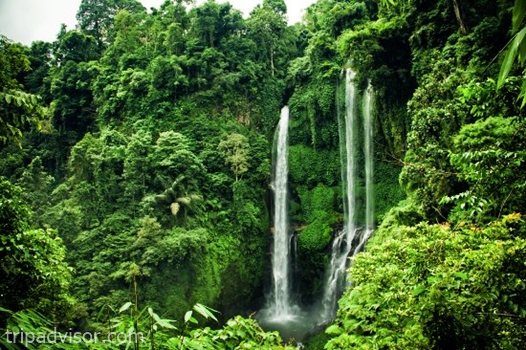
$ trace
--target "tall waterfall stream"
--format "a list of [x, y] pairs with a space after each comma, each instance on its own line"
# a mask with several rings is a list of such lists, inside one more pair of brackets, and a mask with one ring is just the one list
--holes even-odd
[[[337, 303], [348, 284], [346, 280], [347, 270], [350, 265], [350, 258], [361, 251], [374, 230], [374, 199], [373, 118], [372, 114], [373, 92], [371, 85], [361, 96], [354, 80], [357, 74], [348, 67], [345, 71], [345, 107], [343, 113], [337, 113], [340, 131], [341, 167], [343, 189], [344, 225], [342, 230], [335, 236], [331, 245], [330, 263], [326, 272], [323, 292], [317, 304], [307, 309], [302, 309], [293, 302], [291, 295], [291, 281], [294, 277], [291, 270], [292, 256], [292, 236], [290, 231], [288, 215], [288, 149], [289, 109], [286, 105], [282, 110], [275, 136], [272, 186], [274, 197], [274, 227], [271, 257], [272, 267], [272, 289], [267, 301], [267, 307], [258, 314], [259, 321], [266, 329], [278, 329], [285, 339], [293, 337], [299, 340], [315, 328], [322, 327], [332, 321], [336, 315]], [[362, 202], [364, 217], [360, 222], [357, 217], [358, 197], [357, 193], [359, 172], [363, 172], [363, 181], [365, 185], [365, 198]], [[359, 157], [363, 154], [363, 164], [359, 164]]]

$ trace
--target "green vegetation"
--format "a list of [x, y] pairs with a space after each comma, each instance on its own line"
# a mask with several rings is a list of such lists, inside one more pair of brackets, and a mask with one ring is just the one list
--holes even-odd
[[[34, 43], [30, 49], [2, 38], [1, 57], [2, 124], [2, 174], [23, 190], [6, 194], [6, 200], [25, 201], [31, 206], [34, 215], [23, 219], [27, 228], [2, 230], [3, 254], [14, 254], [8, 243], [21, 250], [41, 236], [60, 237], [65, 245], [43, 249], [42, 259], [56, 259], [53, 254], [61, 255], [61, 264], [69, 263], [73, 277], [68, 283], [55, 288], [56, 298], [64, 292], [73, 306], [70, 314], [60, 316], [64, 322], [91, 327], [109, 317], [101, 309], [116, 308], [127, 300], [138, 299], [138, 304], [164, 310], [169, 317], [180, 318], [197, 302], [219, 309], [222, 320], [257, 307], [268, 265], [266, 257], [269, 243], [268, 184], [272, 140], [268, 139], [278, 118], [285, 89], [287, 62], [298, 55], [298, 32], [285, 24], [286, 7], [282, 1], [267, 1], [245, 20], [231, 5], [209, 1], [198, 7], [189, 7], [182, 1], [167, 1], [149, 14], [137, 1], [82, 1], [78, 14], [78, 30], [61, 29], [54, 44]], [[47, 274], [61, 274], [58, 268], [50, 272], [37, 266], [34, 271], [21, 266], [26, 263], [14, 255], [4, 263], [8, 274], [27, 270], [28, 278], [38, 279]], [[28, 128], [35, 111], [43, 110], [51, 121], [46, 134]], [[23, 304], [6, 283], [6, 309], [16, 312], [20, 306], [33, 307], [30, 302]], [[47, 293], [43, 287], [33, 298], [43, 303]], [[138, 290], [131, 292], [131, 271]], [[48, 310], [39, 310], [56, 322]], [[25, 90], [39, 94], [40, 100]], [[15, 146], [22, 139], [22, 149]], [[30, 285], [24, 292], [33, 293]]]
[[21, 45], [10, 42], [6, 37], [0, 34], [0, 64], [2, 68], [0, 71], [0, 114], [2, 117], [0, 120], [0, 150], [4, 148], [9, 142], [15, 142], [19, 144], [22, 138], [22, 129], [33, 124], [40, 130], [43, 117], [42, 107], [39, 104], [40, 97], [36, 95], [28, 93], [23, 90], [18, 78], [31, 69], [29, 60], [25, 53], [25, 48]]
[[516, 213], [494, 222], [483, 229], [470, 225], [454, 227], [421, 223], [415, 226], [406, 226], [398, 222], [396, 226], [382, 226], [376, 233], [369, 245], [368, 251], [357, 257], [353, 265], [351, 279], [355, 286], [340, 302], [339, 321], [327, 329], [328, 334], [339, 335], [328, 343], [327, 349], [355, 348], [360, 349], [380, 348], [451, 349], [480, 348], [520, 349], [524, 341], [524, 289], [526, 288], [524, 266], [526, 241], [523, 218]]
[[36, 229], [30, 225], [29, 218], [32, 214], [30, 208], [20, 200], [21, 190], [1, 177], [0, 182], [0, 223], [1, 231], [8, 233], [1, 236], [0, 256], [1, 260], [0, 277], [2, 281], [0, 288], [0, 294], [7, 297], [3, 297], [0, 306], [11, 310], [19, 310], [29, 308], [33, 308], [49, 314], [56, 318], [65, 317], [71, 300], [67, 292], [71, 278], [71, 273], [65, 261], [65, 248], [62, 241], [55, 232], [49, 229]]
[[[277, 332], [264, 332], [253, 319], [248, 319], [238, 316], [229, 320], [223, 328], [214, 330], [209, 327], [199, 328], [193, 328], [204, 320], [212, 320], [218, 322], [213, 310], [201, 304], [195, 304], [191, 310], [186, 312], [182, 322], [162, 318], [151, 308], [145, 308], [139, 312], [135, 312], [130, 301], [120, 307], [111, 320], [111, 328], [114, 333], [110, 333], [103, 331], [86, 334], [71, 332], [55, 335], [51, 322], [41, 314], [32, 310], [26, 310], [16, 313], [0, 308], [0, 312], [8, 314], [8, 335], [0, 340], [0, 344], [5, 348], [11, 350], [24, 349], [26, 342], [30, 349], [42, 348], [47, 349], [113, 349], [132, 348], [171, 349], [254, 349], [260, 348], [282, 350], [292, 350], [296, 347], [281, 344], [282, 340]], [[30, 336], [17, 344], [14, 340], [16, 335], [20, 340], [21, 329]], [[50, 335], [51, 342], [43, 341]], [[114, 334], [121, 334], [117, 338]]]
[[[265, 0], [245, 19], [232, 5], [209, 0], [196, 7], [183, 0], [169, 0], [149, 12], [136, 0], [81, 0], [76, 31], [62, 27], [54, 43], [34, 42], [29, 48], [0, 36], [0, 319], [1, 330], [30, 330], [139, 331], [147, 335], [147, 348], [216, 349], [289, 348], [276, 333], [264, 332], [249, 315], [260, 309], [269, 280], [272, 192], [270, 188], [273, 136], [282, 105], [290, 106], [289, 155], [290, 214], [297, 247], [293, 295], [308, 306], [321, 294], [332, 239], [343, 227], [340, 127], [344, 97], [342, 69], [352, 67], [360, 96], [370, 83], [374, 90], [374, 179], [377, 229], [364, 251], [355, 258], [349, 275], [352, 285], [341, 298], [336, 321], [323, 333], [312, 336], [305, 346], [311, 349], [520, 349], [526, 341], [526, 222], [526, 140], [524, 62], [526, 1], [488, 0], [406, 0], [319, 0], [307, 9], [302, 24], [287, 26], [284, 0]], [[358, 171], [358, 224], [363, 216], [364, 174]], [[361, 150], [355, 150], [359, 163], [365, 162]], [[1, 339], [3, 347], [19, 348]], [[105, 344], [108, 349], [118, 349], [120, 344]]]
[[[355, 259], [349, 275], [353, 285], [341, 299], [337, 319], [326, 331], [335, 337], [326, 344], [325, 349], [357, 348], [400, 349], [520, 349], [524, 343], [526, 307], [522, 294], [525, 285], [524, 266], [524, 207], [523, 112], [517, 99], [521, 92], [520, 78], [511, 76], [497, 88], [499, 61], [494, 59], [502, 48], [497, 38], [506, 38], [511, 23], [507, 14], [511, 6], [504, 1], [490, 2], [440, 1], [432, 5], [419, 0], [379, 6], [378, 21], [365, 24], [361, 30], [370, 44], [360, 49], [359, 55], [372, 58], [371, 69], [382, 57], [376, 53], [393, 49], [382, 30], [395, 30], [406, 39], [405, 57], [410, 57], [411, 73], [417, 85], [407, 104], [408, 117], [407, 149], [402, 159], [393, 154], [403, 165], [400, 182], [408, 197], [385, 216], [382, 224], [368, 244], [366, 251]], [[352, 47], [359, 36], [355, 31], [342, 38]]]

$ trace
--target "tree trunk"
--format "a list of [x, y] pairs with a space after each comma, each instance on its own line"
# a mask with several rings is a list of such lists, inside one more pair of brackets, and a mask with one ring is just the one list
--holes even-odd
[[465, 14], [463, 10], [463, 8], [461, 4], [461, 0], [453, 0], [453, 3], [455, 15], [458, 22], [460, 26], [461, 32], [461, 33], [465, 35], [469, 32], [469, 28], [466, 22], [465, 18]]
[[138, 300], [137, 289], [136, 276], [134, 273], [133, 278], [133, 289], [135, 301], [134, 310], [134, 327], [135, 331], [134, 348], [135, 350], [139, 350], [138, 336], [139, 332], [138, 317]]
[[270, 56], [271, 72], [271, 76], [274, 77], [274, 70], [275, 72], [274, 63], [274, 55], [273, 48], [271, 45], [270, 50]]

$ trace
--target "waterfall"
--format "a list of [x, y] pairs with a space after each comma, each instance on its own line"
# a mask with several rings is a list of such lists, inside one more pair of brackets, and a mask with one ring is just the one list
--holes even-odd
[[[355, 81], [355, 72], [347, 68], [345, 76], [345, 108], [337, 110], [339, 127], [341, 159], [341, 172], [343, 188], [344, 226], [332, 241], [330, 263], [328, 268], [322, 297], [313, 308], [303, 309], [292, 303], [291, 290], [292, 270], [298, 268], [295, 264], [296, 242], [289, 229], [287, 213], [288, 177], [288, 132], [289, 110], [287, 106], [282, 109], [280, 121], [276, 131], [274, 143], [273, 176], [271, 185], [274, 193], [274, 217], [273, 244], [271, 253], [272, 271], [272, 291], [269, 295], [267, 306], [258, 313], [257, 318], [264, 329], [279, 331], [284, 339], [300, 339], [313, 329], [326, 324], [334, 319], [336, 313], [338, 300], [347, 285], [346, 279], [349, 257], [361, 251], [374, 229], [373, 147], [373, 122], [372, 112], [373, 92], [370, 86], [364, 94], [359, 93]], [[362, 181], [365, 186], [364, 198], [358, 196]], [[364, 213], [364, 217], [358, 214], [357, 205]]]
[[374, 229], [374, 189], [373, 174], [374, 170], [373, 139], [373, 122], [371, 110], [373, 99], [373, 91], [369, 82], [365, 95], [364, 110], [364, 148], [365, 170], [366, 207], [365, 218], [365, 229], [368, 233], [369, 236]]
[[274, 193], [274, 235], [272, 256], [273, 293], [269, 313], [271, 318], [276, 319], [284, 319], [289, 318], [292, 313], [292, 307], [290, 301], [290, 287], [289, 280], [291, 259], [289, 254], [291, 249], [291, 237], [288, 225], [287, 201], [288, 193], [288, 131], [289, 109], [286, 105], [282, 110], [279, 124], [276, 132], [274, 169], [273, 173], [272, 186]]
[[365, 181], [365, 224], [364, 231], [361, 235], [359, 243], [358, 243], [351, 254], [354, 255], [361, 251], [374, 230], [374, 185], [373, 178], [374, 170], [373, 166], [374, 162], [373, 151], [373, 122], [371, 110], [373, 99], [373, 91], [370, 82], [364, 95], [363, 118], [364, 144]]
[[342, 154], [341, 158], [342, 180], [344, 187], [344, 227], [334, 240], [331, 249], [331, 259], [326, 282], [322, 299], [322, 322], [328, 322], [335, 316], [337, 298], [343, 289], [345, 281], [347, 258], [352, 248], [352, 243], [357, 232], [355, 220], [356, 192], [356, 163], [355, 140], [356, 139], [355, 128], [357, 116], [356, 105], [356, 87], [353, 81], [356, 73], [350, 69], [346, 69], [346, 74], [345, 97], [345, 113], [343, 117], [339, 116], [340, 130], [340, 134]]
[[[340, 127], [341, 158], [342, 180], [344, 191], [344, 226], [342, 231], [337, 234], [332, 243], [330, 264], [327, 274], [322, 301], [322, 323], [330, 322], [335, 317], [337, 300], [346, 286], [346, 272], [348, 265], [348, 257], [353, 256], [362, 250], [367, 240], [374, 230], [374, 198], [373, 175], [373, 139], [372, 116], [371, 110], [373, 94], [372, 88], [369, 86], [363, 97], [363, 129], [358, 129], [358, 101], [356, 87], [354, 81], [355, 73], [349, 67], [346, 71], [345, 90], [345, 112], [343, 116], [337, 114]], [[356, 214], [357, 193], [356, 189], [357, 185], [358, 141], [359, 133], [363, 130], [363, 149], [365, 173], [365, 228], [358, 228]]]

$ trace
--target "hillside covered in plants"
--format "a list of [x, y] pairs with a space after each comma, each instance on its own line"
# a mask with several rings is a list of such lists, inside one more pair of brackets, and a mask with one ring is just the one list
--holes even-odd
[[[8, 340], [6, 332], [142, 332], [145, 342], [40, 344], [41, 348], [276, 349], [294, 348], [299, 343], [257, 323], [258, 311], [265, 307], [272, 285], [271, 247], [275, 236], [273, 175], [275, 134], [283, 105], [291, 107], [288, 135], [288, 211], [293, 244], [291, 291], [295, 304], [310, 309], [322, 295], [333, 242], [346, 225], [345, 182], [343, 176], [342, 116], [346, 101], [346, 69], [355, 72], [352, 83], [360, 97], [372, 90], [373, 157], [369, 160], [365, 151], [355, 150], [358, 165], [369, 162], [374, 170], [374, 232], [363, 251], [350, 259], [345, 293], [341, 296], [335, 318], [317, 325], [301, 340], [306, 349], [522, 349], [526, 340], [526, 135], [523, 72], [526, 1], [494, 0], [319, 0], [306, 10], [302, 23], [287, 25], [287, 8], [284, 0], [264, 0], [246, 18], [228, 3], [166, 0], [162, 6], [146, 10], [138, 0], [81, 0], [77, 29], [62, 28], [54, 42], [34, 42], [28, 47], [0, 35], [0, 327], [4, 334], [0, 344], [13, 350], [33, 347]], [[356, 171], [356, 215], [358, 227], [365, 225], [368, 175], [362, 168]], [[366, 139], [360, 130], [356, 142]]]

